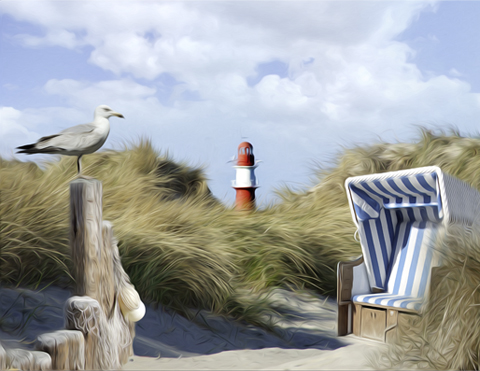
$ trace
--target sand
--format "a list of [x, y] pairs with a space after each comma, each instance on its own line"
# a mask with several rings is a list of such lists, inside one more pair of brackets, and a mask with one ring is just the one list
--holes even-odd
[[[336, 303], [332, 300], [315, 295], [310, 292], [296, 293], [277, 289], [271, 295], [280, 314], [273, 319], [277, 325], [273, 333], [257, 327], [203, 311], [198, 311], [194, 319], [189, 320], [161, 306], [148, 306], [146, 316], [137, 323], [134, 345], [134, 355], [124, 367], [125, 370], [306, 370], [333, 369], [373, 369], [372, 360], [386, 345], [350, 336], [336, 337]], [[63, 304], [70, 294], [67, 290], [49, 286], [41, 291], [0, 289], [0, 340], [5, 347], [18, 347], [31, 350], [37, 335], [63, 328]]]

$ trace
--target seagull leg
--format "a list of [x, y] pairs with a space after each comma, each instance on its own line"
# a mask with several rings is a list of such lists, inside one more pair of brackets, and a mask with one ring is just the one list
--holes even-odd
[[78, 174], [77, 174], [80, 178], [81, 174], [81, 161], [82, 155], [79, 155], [77, 159], [77, 166]]
[[82, 168], [81, 163], [81, 159], [83, 155], [79, 155], [77, 159], [77, 166], [78, 172], [77, 176], [78, 178], [87, 179], [95, 179], [89, 176], [83, 175], [81, 174]]

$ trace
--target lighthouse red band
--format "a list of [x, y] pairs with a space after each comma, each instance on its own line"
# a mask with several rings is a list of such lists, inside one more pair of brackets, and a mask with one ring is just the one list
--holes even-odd
[[237, 210], [251, 210], [255, 208], [255, 191], [258, 186], [255, 176], [254, 171], [257, 166], [254, 161], [253, 148], [252, 144], [248, 142], [241, 142], [238, 148], [238, 156], [237, 165], [233, 167], [236, 169], [236, 180], [232, 182], [233, 187], [236, 191], [236, 201], [235, 206]]

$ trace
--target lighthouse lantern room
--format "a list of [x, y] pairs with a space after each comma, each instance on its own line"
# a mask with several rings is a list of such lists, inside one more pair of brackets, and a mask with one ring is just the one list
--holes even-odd
[[257, 166], [254, 161], [253, 148], [252, 144], [248, 142], [242, 142], [238, 148], [238, 156], [237, 165], [233, 167], [236, 169], [236, 180], [232, 181], [232, 185], [236, 192], [236, 201], [235, 205], [237, 210], [252, 210], [255, 206], [255, 191], [258, 186], [255, 176], [254, 171]]

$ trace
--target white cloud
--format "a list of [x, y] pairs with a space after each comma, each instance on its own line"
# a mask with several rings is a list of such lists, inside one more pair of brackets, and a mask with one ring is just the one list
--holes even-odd
[[66, 30], [62, 29], [54, 29], [47, 32], [43, 37], [35, 36], [27, 34], [21, 34], [15, 35], [15, 39], [16, 39], [22, 44], [27, 47], [59, 46], [69, 49], [74, 49], [84, 44], [78, 40], [74, 32], [70, 32]]
[[[0, 107], [0, 118], [1, 116], [0, 125], [0, 134], [3, 138], [11, 132], [17, 130], [24, 133], [28, 132], [26, 128], [22, 127], [16, 123], [21, 116], [21, 112], [11, 107]], [[12, 128], [13, 124], [17, 126], [17, 128]]]
[[23, 144], [24, 141], [38, 139], [37, 134], [27, 125], [22, 125], [21, 123], [25, 118], [26, 115], [19, 110], [12, 107], [0, 107], [0, 155], [9, 157], [13, 154], [14, 148], [12, 144], [16, 146]]
[[[15, 37], [25, 46], [39, 48], [54, 45], [89, 53], [89, 63], [116, 74], [118, 78], [107, 81], [60, 79], [55, 76], [45, 83], [44, 92], [62, 98], [71, 109], [53, 108], [34, 111], [42, 123], [55, 122], [55, 129], [87, 121], [96, 105], [104, 103], [123, 113], [127, 119], [114, 121], [109, 144], [141, 135], [151, 136], [160, 148], [171, 148], [180, 157], [212, 166], [211, 174], [228, 174], [232, 170], [224, 165], [241, 136], [247, 136], [261, 152], [269, 168], [269, 180], [273, 183], [288, 177], [283, 173], [288, 170], [293, 178], [300, 178], [305, 161], [331, 154], [342, 144], [368, 140], [381, 133], [387, 140], [409, 135], [413, 129], [408, 125], [427, 121], [473, 124], [473, 119], [480, 114], [480, 99], [453, 69], [449, 72], [454, 78], [443, 76], [424, 76], [414, 63], [415, 50], [394, 39], [426, 9], [433, 9], [436, 2], [428, 1], [330, 1], [283, 1], [139, 2], [47, 1], [26, 3], [21, 1], [0, 3], [2, 11], [18, 20], [40, 26], [43, 34], [23, 34]], [[256, 76], [258, 65], [278, 61], [288, 66], [287, 77], [268, 72], [253, 86], [248, 86], [247, 77]], [[166, 73], [179, 83], [168, 87], [169, 100], [159, 98], [160, 92], [164, 87], [160, 77]], [[20, 134], [21, 117], [9, 120]], [[292, 148], [292, 153], [282, 157], [279, 148]]]
[[70, 48], [86, 45], [93, 46], [90, 62], [116, 74], [129, 73], [138, 78], [154, 79], [166, 71], [173, 74], [178, 80], [185, 81], [195, 90], [199, 87], [205, 87], [217, 73], [238, 73], [245, 77], [252, 74], [257, 64], [277, 59], [292, 63], [297, 59], [315, 57], [322, 58], [322, 51], [331, 47], [346, 48], [367, 43], [377, 46], [389, 43], [392, 38], [407, 27], [412, 20], [429, 2], [327, 2], [323, 1], [237, 2], [190, 2], [182, 3], [160, 2], [118, 2], [112, 7], [110, 2], [35, 2], [35, 12], [23, 2], [3, 4], [3, 11], [15, 17], [41, 26], [46, 30], [45, 35], [19, 35], [26, 46], [57, 45]]
[[94, 107], [100, 104], [112, 105], [116, 102], [126, 105], [133, 100], [142, 100], [154, 97], [156, 90], [152, 88], [139, 84], [129, 79], [105, 81], [95, 82], [96, 83], [86, 82], [82, 82], [69, 79], [58, 80], [52, 79], [47, 82], [44, 88], [47, 94], [58, 95], [66, 99], [69, 105], [82, 108]]

